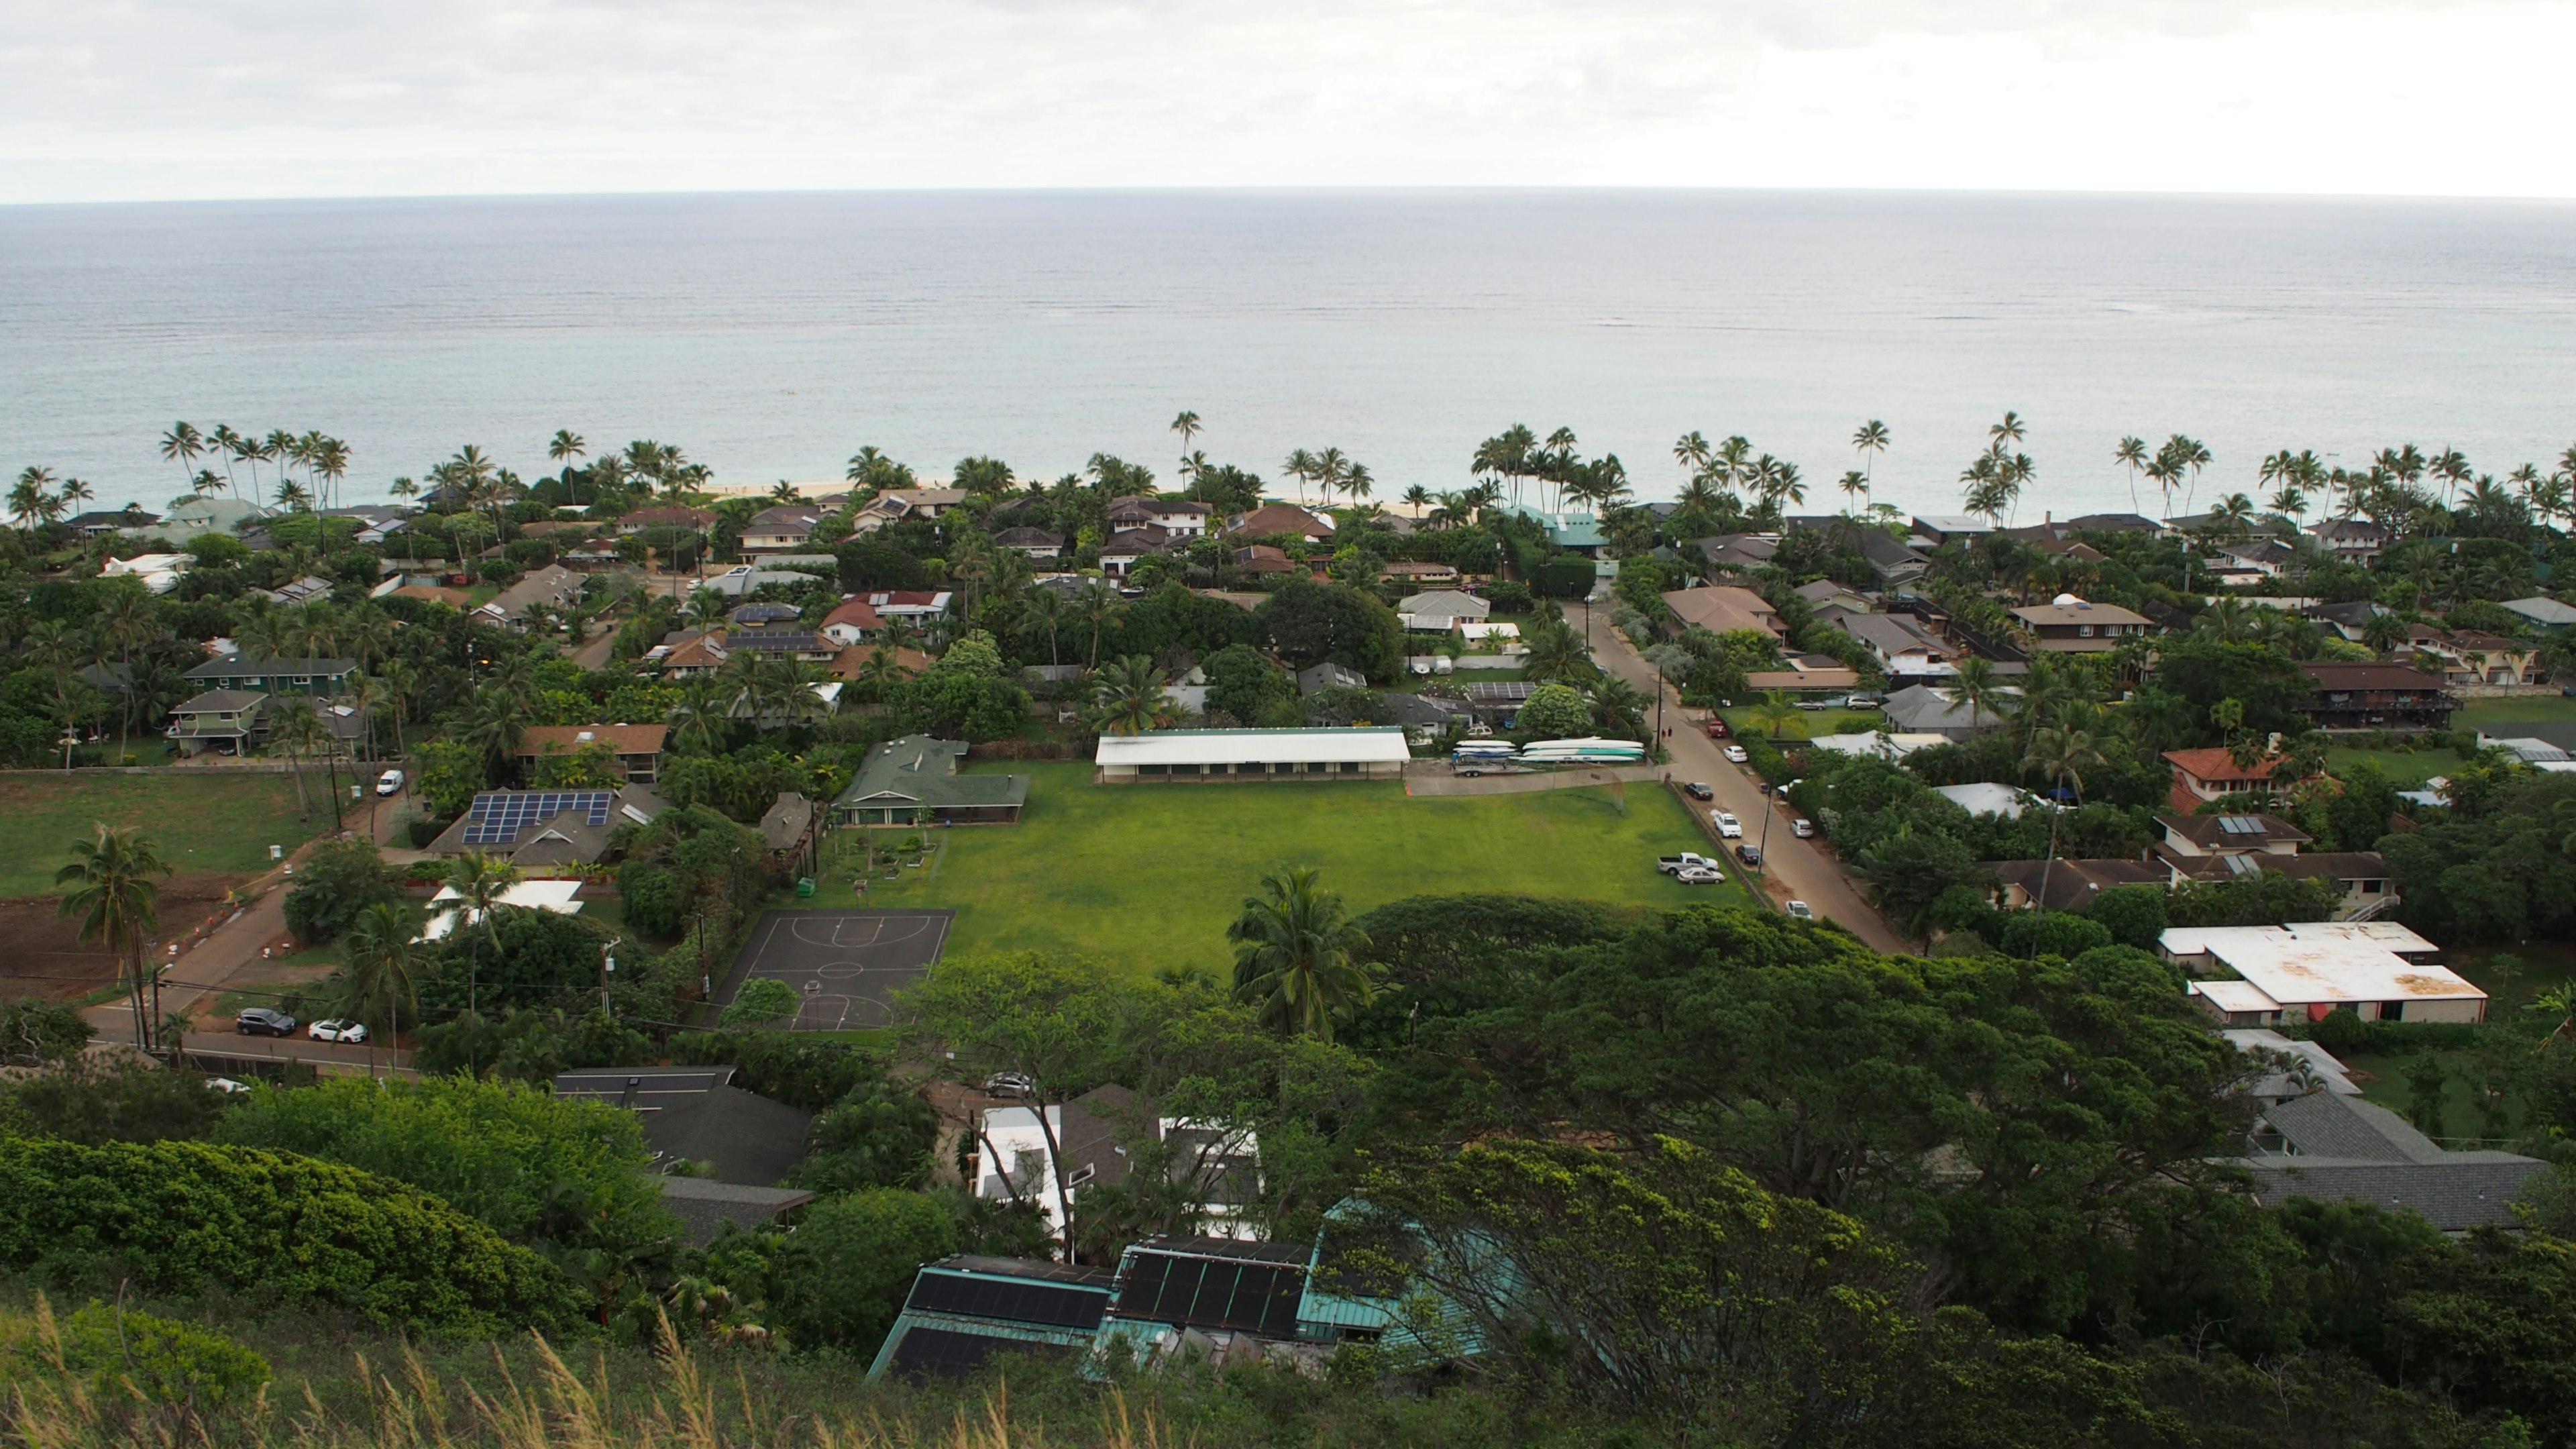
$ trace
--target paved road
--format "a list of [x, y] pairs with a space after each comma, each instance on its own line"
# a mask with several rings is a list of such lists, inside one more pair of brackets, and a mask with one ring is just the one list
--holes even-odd
[[[1801, 898], [1819, 915], [1843, 925], [1876, 951], [1911, 955], [1915, 949], [1867, 905], [1860, 888], [1816, 842], [1796, 838], [1790, 832], [1791, 812], [1771, 801], [1750, 771], [1724, 762], [1719, 743], [1709, 740], [1684, 710], [1676, 691], [1666, 690], [1664, 715], [1675, 780], [1709, 782], [1717, 796], [1713, 808], [1726, 808], [1744, 822], [1748, 840], [1761, 840], [1766, 809], [1770, 814], [1764, 873], [1774, 899]], [[1649, 723], [1658, 682], [1654, 671], [1604, 617], [1593, 626], [1596, 663], [1635, 686], [1649, 700]], [[1567, 619], [1579, 630], [1586, 628], [1584, 605], [1568, 606]]]
[[[251, 906], [198, 942], [196, 946], [171, 960], [168, 980], [195, 983], [189, 986], [164, 985], [159, 1005], [164, 1016], [193, 1011], [202, 1015], [235, 974], [263, 962], [263, 948], [292, 948], [282, 915], [282, 879], [273, 873], [253, 883], [253, 888], [268, 887]], [[99, 1040], [131, 1043], [134, 1039], [132, 1009], [122, 998], [84, 1011]]]
[[187, 1033], [182, 1049], [185, 1055], [219, 1062], [270, 1063], [303, 1062], [323, 1075], [412, 1076], [408, 1052], [316, 1041], [303, 1036], [272, 1038], [212, 1030]]

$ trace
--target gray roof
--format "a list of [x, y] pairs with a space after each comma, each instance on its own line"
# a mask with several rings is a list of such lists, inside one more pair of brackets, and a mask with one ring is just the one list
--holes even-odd
[[1326, 688], [1337, 687], [1366, 687], [1367, 682], [1364, 675], [1339, 664], [1327, 661], [1297, 672], [1295, 677], [1301, 694], [1312, 694]]
[[2253, 1173], [2258, 1194], [2268, 1204], [2292, 1197], [2369, 1202], [2387, 1209], [2414, 1211], [2441, 1230], [2456, 1233], [2481, 1224], [2511, 1225], [2510, 1202], [2543, 1163], [2514, 1153], [2486, 1150], [2450, 1153], [2394, 1113], [2358, 1098], [2323, 1091], [2279, 1101], [2263, 1109], [2263, 1119], [2285, 1139], [2287, 1151], [2257, 1151], [2243, 1161]]
[[717, 1182], [763, 1186], [774, 1184], [802, 1160], [813, 1114], [732, 1086], [732, 1066], [663, 1068], [609, 1068], [560, 1073], [554, 1080], [555, 1095], [582, 1097], [639, 1112], [648, 1145], [667, 1158], [713, 1162]]
[[1444, 589], [1427, 591], [1406, 597], [1397, 603], [1396, 609], [1399, 614], [1457, 619], [1483, 620], [1489, 616], [1492, 607], [1489, 601], [1461, 591]]
[[295, 678], [328, 677], [348, 674], [358, 669], [355, 659], [253, 658], [232, 654], [208, 661], [187, 671], [185, 678], [196, 681], [211, 681], [254, 677], [263, 678], [291, 677]]
[[682, 1223], [691, 1241], [701, 1247], [713, 1241], [727, 1221], [745, 1229], [754, 1229], [814, 1200], [816, 1194], [807, 1190], [728, 1183], [709, 1179], [662, 1176], [656, 1178], [666, 1205]]
[[1877, 650], [1886, 658], [1892, 658], [1910, 649], [1923, 649], [1937, 659], [1954, 655], [1959, 652], [1932, 634], [1909, 615], [1873, 615], [1847, 616], [1840, 625], [1846, 632]]
[[1891, 693], [1882, 708], [1883, 717], [1893, 732], [1937, 732], [1963, 735], [2002, 726], [2006, 717], [1991, 704], [1973, 711], [1950, 693], [1920, 683]]
[[913, 734], [876, 747], [835, 802], [836, 809], [861, 806], [877, 800], [899, 807], [910, 802], [930, 807], [984, 807], [1025, 805], [1029, 780], [1025, 775], [963, 775], [956, 773], [968, 747], [963, 743]]
[[2533, 596], [2503, 603], [2500, 607], [2539, 624], [2554, 627], [2576, 623], [2576, 607], [2546, 596]]
[[794, 848], [810, 828], [816, 806], [799, 792], [789, 791], [779, 795], [759, 823], [767, 848], [775, 853]]

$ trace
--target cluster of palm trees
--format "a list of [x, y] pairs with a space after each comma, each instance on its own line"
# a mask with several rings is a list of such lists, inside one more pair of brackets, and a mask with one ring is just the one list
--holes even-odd
[[1989, 446], [1960, 476], [1964, 503], [1970, 512], [1985, 516], [2000, 529], [2008, 512], [2017, 512], [2018, 499], [2035, 473], [2035, 463], [2018, 448], [2026, 437], [2026, 426], [2015, 411], [2008, 410], [1999, 422], [1989, 427]]
[[58, 479], [52, 469], [34, 464], [21, 470], [7, 498], [9, 513], [21, 529], [31, 532], [59, 524], [78, 504], [92, 500], [94, 495], [89, 485], [77, 477], [61, 480], [59, 490], [55, 486]]
[[2114, 448], [2113, 461], [2130, 470], [2133, 511], [2137, 506], [2136, 482], [2141, 473], [2158, 486], [2164, 498], [2163, 515], [2173, 517], [2173, 494], [2189, 484], [2185, 494], [2187, 509], [2202, 470], [2212, 462], [2212, 454], [2204, 444], [2176, 432], [2150, 455], [2143, 439], [2134, 435], [2123, 437]]
[[[337, 506], [338, 489], [350, 466], [351, 451], [348, 443], [311, 430], [299, 434], [276, 428], [263, 435], [245, 434], [224, 423], [204, 432], [185, 420], [176, 422], [160, 439], [160, 455], [180, 466], [186, 486], [202, 497], [220, 489], [237, 497], [241, 494], [234, 464], [248, 467], [253, 497], [259, 494], [258, 464], [271, 463], [278, 478], [273, 502], [291, 509]], [[222, 477], [199, 466], [199, 460], [211, 456], [225, 469]], [[299, 467], [304, 473], [300, 480], [293, 475]]]
[[1309, 486], [1318, 489], [1327, 505], [1336, 494], [1345, 496], [1355, 505], [1370, 497], [1374, 488], [1374, 478], [1366, 465], [1349, 458], [1336, 446], [1314, 451], [1301, 448], [1292, 451], [1282, 463], [1283, 472], [1298, 482], [1300, 502], [1304, 502]]
[[1551, 511], [1563, 511], [1568, 503], [1579, 503], [1597, 511], [1615, 506], [1629, 496], [1629, 477], [1615, 453], [1586, 461], [1577, 454], [1578, 437], [1570, 428], [1559, 426], [1542, 442], [1526, 424], [1515, 424], [1478, 444], [1470, 457], [1471, 472], [1482, 482], [1499, 482], [1515, 508], [1521, 505], [1523, 485], [1536, 480], [1552, 493]]
[[1805, 502], [1806, 490], [1798, 465], [1757, 450], [1745, 436], [1733, 435], [1712, 445], [1702, 432], [1694, 430], [1681, 436], [1673, 446], [1673, 456], [1687, 471], [1687, 479], [1677, 501], [1684, 505], [1723, 515], [1742, 510], [1741, 496], [1748, 494], [1773, 511]]

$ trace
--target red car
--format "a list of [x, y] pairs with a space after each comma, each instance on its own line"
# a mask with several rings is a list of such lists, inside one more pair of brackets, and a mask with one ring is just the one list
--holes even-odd
[[1708, 737], [1715, 739], [1728, 737], [1728, 730], [1722, 718], [1712, 717], [1707, 723], [1706, 728]]

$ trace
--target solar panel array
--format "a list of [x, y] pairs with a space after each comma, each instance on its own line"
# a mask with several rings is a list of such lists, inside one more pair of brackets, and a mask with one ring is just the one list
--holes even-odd
[[1303, 1267], [1139, 1252], [1132, 1256], [1121, 1286], [1118, 1313], [1125, 1318], [1203, 1327], [1247, 1330], [1269, 1337], [1293, 1337], [1305, 1281]]
[[963, 1376], [972, 1373], [996, 1352], [1038, 1353], [1052, 1356], [1064, 1353], [1063, 1347], [989, 1335], [963, 1332], [918, 1325], [906, 1331], [894, 1354], [891, 1367], [898, 1372]]
[[606, 825], [616, 798], [611, 791], [548, 791], [544, 792], [487, 792], [476, 795], [469, 809], [463, 843], [467, 845], [511, 844], [522, 829], [568, 812], [579, 812], [590, 827]]
[[2219, 817], [2219, 825], [2222, 832], [2228, 834], [2261, 834], [2266, 833], [2260, 820], [2256, 817], [2240, 815], [2226, 815]]
[[1526, 682], [1504, 682], [1478, 681], [1465, 685], [1468, 699], [1479, 703], [1520, 702], [1529, 698], [1535, 686]]
[[998, 1319], [1056, 1327], [1087, 1330], [1097, 1327], [1109, 1303], [1106, 1283], [1095, 1287], [1067, 1286], [1005, 1276], [924, 1271], [919, 1275], [906, 1306], [911, 1309]]

